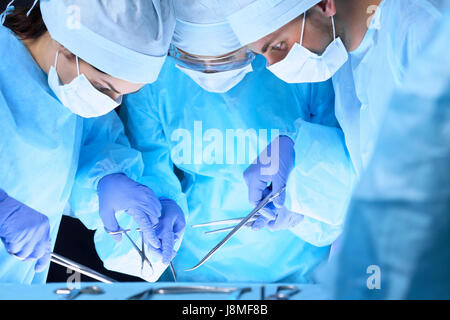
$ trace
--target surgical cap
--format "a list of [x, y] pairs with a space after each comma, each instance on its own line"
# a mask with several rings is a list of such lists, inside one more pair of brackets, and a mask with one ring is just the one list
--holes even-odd
[[219, 56], [240, 49], [242, 46], [231, 28], [224, 15], [220, 3], [224, 0], [175, 0], [174, 4], [176, 19], [176, 25], [174, 35], [172, 42], [176, 47], [191, 54], [206, 56]]
[[40, 6], [44, 22], [52, 38], [58, 42], [71, 52], [96, 68], [116, 78], [135, 83], [150, 83], [156, 80], [166, 57], [175, 26], [175, 19], [173, 9], [172, 0], [40, 0]]
[[246, 45], [260, 39], [277, 30], [314, 6], [322, 0], [227, 0], [222, 2], [222, 7], [232, 28], [242, 45]]

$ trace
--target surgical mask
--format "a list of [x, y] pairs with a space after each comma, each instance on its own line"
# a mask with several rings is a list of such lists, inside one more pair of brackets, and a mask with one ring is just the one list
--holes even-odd
[[252, 65], [250, 64], [242, 68], [233, 70], [211, 73], [207, 73], [194, 70], [186, 68], [176, 65], [177, 68], [187, 75], [201, 87], [205, 90], [211, 92], [219, 93], [223, 93], [228, 91], [235, 86], [244, 78], [246, 74], [253, 71]]
[[320, 56], [314, 53], [302, 46], [306, 17], [306, 12], [303, 22], [300, 44], [295, 43], [287, 56], [281, 61], [266, 68], [282, 80], [288, 83], [308, 83], [325, 81], [331, 78], [345, 63], [348, 59], [348, 53], [341, 39], [336, 37], [334, 18], [331, 17], [332, 21], [333, 33], [334, 39], [326, 49], [324, 53]]
[[85, 118], [92, 118], [101, 116], [107, 114], [121, 104], [122, 96], [116, 101], [96, 89], [89, 81], [84, 74], [80, 74], [78, 57], [76, 57], [76, 63], [78, 76], [67, 85], [62, 85], [56, 70], [59, 52], [56, 52], [55, 65], [50, 67], [48, 78], [48, 83], [50, 87], [62, 104], [73, 112], [73, 113]]

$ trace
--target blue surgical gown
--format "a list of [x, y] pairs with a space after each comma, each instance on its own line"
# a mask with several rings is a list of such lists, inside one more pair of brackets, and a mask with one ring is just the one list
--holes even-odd
[[[40, 68], [22, 42], [7, 28], [0, 26], [0, 165], [0, 188], [4, 190], [12, 197], [47, 216], [50, 221], [52, 244], [54, 245], [63, 212], [71, 213], [68, 202], [75, 179], [79, 187], [77, 207], [82, 208], [88, 207], [96, 201], [96, 184], [100, 178], [109, 173], [122, 172], [139, 175], [142, 170], [142, 160], [139, 153], [130, 148], [118, 115], [111, 113], [101, 118], [85, 120], [75, 115], [61, 104], [49, 88], [46, 75]], [[44, 283], [48, 272], [34, 273], [34, 262], [22, 262], [8, 254], [0, 242], [0, 282], [17, 283]]]
[[370, 159], [377, 136], [380, 123], [385, 112], [386, 101], [394, 89], [398, 88], [403, 82], [404, 74], [412, 59], [423, 46], [425, 42], [432, 34], [432, 28], [441, 15], [432, 3], [427, 0], [408, 0], [404, 1], [392, 0], [383, 0], [374, 14], [369, 28], [359, 47], [349, 54], [349, 61], [334, 75], [333, 80], [336, 96], [336, 116], [344, 132], [347, 146], [356, 170], [359, 175]]
[[[411, 63], [401, 88], [396, 90], [390, 99], [373, 157], [357, 188], [351, 203], [340, 250], [332, 263], [333, 268], [323, 272], [334, 275], [329, 283], [335, 298], [346, 299], [450, 299], [450, 92], [450, 41], [450, 10], [445, 17], [426, 43], [425, 49]], [[367, 271], [368, 266], [378, 266], [380, 287], [369, 289], [366, 283], [374, 284], [375, 269]]]
[[[266, 69], [264, 57], [258, 57], [253, 64], [254, 71], [246, 76], [236, 87], [223, 94], [206, 92], [177, 68], [172, 60], [168, 59], [163, 68], [158, 81], [125, 98], [121, 115], [132, 146], [142, 152], [145, 165], [143, 177], [140, 181], [154, 190], [158, 195], [174, 199], [183, 209], [187, 217], [187, 226], [181, 246], [173, 262], [179, 281], [216, 282], [270, 282], [283, 281], [306, 282], [311, 281], [311, 271], [328, 257], [329, 247], [325, 244], [321, 247], [313, 245], [289, 230], [272, 232], [265, 229], [255, 232], [249, 229], [242, 229], [204, 265], [190, 273], [183, 270], [194, 266], [225, 234], [205, 235], [205, 229], [192, 229], [191, 225], [214, 220], [243, 217], [253, 209], [249, 203], [247, 187], [243, 179], [243, 172], [265, 147], [279, 134], [287, 134], [303, 143], [303, 150], [295, 155], [304, 162], [302, 174], [305, 184], [298, 195], [301, 199], [327, 192], [327, 181], [319, 181], [315, 178], [342, 174], [340, 170], [334, 170], [335, 162], [322, 155], [336, 150], [328, 144], [336, 142], [345, 150], [338, 150], [346, 155], [342, 133], [333, 114], [334, 97], [331, 82], [313, 85], [289, 85], [279, 80]], [[101, 243], [111, 243], [104, 231], [98, 230], [95, 237], [98, 252], [107, 268], [140, 276], [139, 270], [128, 262], [135, 258], [134, 265], [138, 265], [139, 257], [127, 243], [114, 246], [115, 251], [103, 249]], [[144, 279], [155, 282], [164, 269], [160, 269]], [[319, 134], [321, 127], [329, 135], [314, 135], [311, 131], [314, 126]], [[316, 206], [325, 206], [323, 196], [316, 199]], [[308, 199], [309, 207], [313, 211], [314, 199]], [[350, 161], [347, 155], [343, 160], [351, 169]], [[327, 194], [334, 200], [335, 188]], [[323, 139], [334, 135], [332, 142]], [[271, 136], [271, 130], [278, 130], [277, 134]], [[295, 119], [302, 119], [303, 123], [295, 123]], [[243, 138], [246, 144], [236, 142]], [[174, 174], [174, 163], [178, 169]]]

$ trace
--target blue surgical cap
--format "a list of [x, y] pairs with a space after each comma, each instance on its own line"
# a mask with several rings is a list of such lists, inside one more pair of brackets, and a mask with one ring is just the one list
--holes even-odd
[[40, 0], [40, 6], [44, 22], [52, 38], [74, 54], [98, 69], [116, 78], [135, 83], [153, 83], [158, 76], [166, 57], [175, 26], [175, 21], [172, 0]]
[[172, 42], [176, 47], [191, 54], [206, 56], [219, 56], [240, 49], [242, 46], [225, 17], [220, 4], [223, 0], [175, 0], [174, 4], [176, 19], [176, 25], [174, 35]]
[[314, 6], [322, 0], [227, 0], [221, 2], [224, 11], [232, 28], [242, 45], [247, 45], [260, 39], [277, 30]]

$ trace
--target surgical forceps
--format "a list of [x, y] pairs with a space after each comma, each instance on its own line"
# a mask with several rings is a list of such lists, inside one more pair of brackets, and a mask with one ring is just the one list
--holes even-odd
[[252, 211], [235, 226], [233, 228], [225, 237], [223, 240], [222, 240], [209, 252], [206, 255], [198, 264], [191, 268], [184, 271], [191, 271], [196, 269], [206, 262], [210, 258], [238, 231], [245, 225], [264, 207], [271, 202], [281, 194], [286, 188], [285, 185], [282, 189], [275, 193], [272, 192], [263, 199]]
[[[151, 288], [144, 291], [140, 293], [128, 298], [127, 300], [149, 300], [154, 294], [167, 295], [190, 294], [227, 294], [232, 293], [240, 289], [236, 287], [229, 287], [207, 286], [200, 286], [176, 286], [156, 288]], [[248, 288], [243, 288], [246, 290], [241, 294], [248, 292]]]
[[[145, 253], [145, 248], [143, 234], [141, 235], [142, 243], [142, 250], [138, 247], [136, 243], [132, 240], [130, 236], [128, 235], [129, 229], [125, 229], [127, 230], [121, 230], [114, 232], [107, 232], [112, 235], [117, 234], [121, 234], [121, 233], [125, 234], [133, 246], [134, 248], [139, 254], [141, 258], [141, 273], [143, 270], [144, 266], [144, 262], [147, 262], [153, 272], [154, 270], [152, 265]], [[175, 282], [177, 281], [177, 277], [172, 263], [171, 261], [169, 265], [173, 277]], [[135, 230], [141, 232], [141, 228], [138, 228]], [[154, 229], [156, 226], [155, 224]]]
[[51, 253], [51, 262], [55, 263], [62, 266], [70, 269], [74, 271], [87, 276], [101, 282], [109, 284], [113, 283], [117, 282], [116, 281], [93, 270], [89, 268], [64, 257], [55, 253]]
[[[197, 224], [191, 226], [192, 228], [196, 228], [214, 226], [224, 225], [241, 222], [246, 217], [241, 217], [243, 218], [237, 218], [227, 219], [209, 222], [205, 223]], [[232, 226], [231, 226], [214, 230], [206, 231], [205, 230], [205, 234], [212, 234], [224, 232], [232, 230], [236, 225]], [[260, 214], [257, 214], [251, 218], [246, 224], [247, 226], [251, 226], [253, 222], [257, 220], [260, 216]]]
[[[150, 267], [153, 274], [153, 267], [151, 263], [147, 257], [146, 258], [145, 252], [143, 234], [141, 234], [142, 242], [142, 250], [141, 250], [129, 235], [128, 232], [131, 230], [127, 229], [125, 230], [121, 230], [114, 232], [107, 232], [112, 235], [117, 234], [125, 234], [131, 243], [133, 247], [138, 253], [141, 258], [141, 273], [143, 270], [144, 266], [144, 262], [148, 262], [147, 263]], [[136, 229], [137, 231], [141, 231], [140, 229]]]

